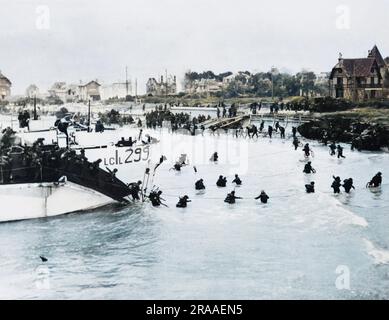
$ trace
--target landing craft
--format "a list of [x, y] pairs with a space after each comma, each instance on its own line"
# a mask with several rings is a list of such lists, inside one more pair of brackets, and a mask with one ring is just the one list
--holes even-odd
[[[117, 147], [114, 142], [119, 140], [117, 133], [110, 131], [102, 133], [90, 132], [71, 128], [69, 136], [72, 143], [66, 148], [66, 136], [60, 133], [54, 128], [46, 129], [42, 128], [28, 132], [21, 132], [17, 137], [11, 131], [0, 136], [0, 200], [2, 207], [0, 214], [0, 222], [55, 216], [75, 212], [95, 209], [116, 202], [128, 202], [129, 187], [125, 184], [144, 179], [145, 169], [151, 166], [150, 159], [152, 144], [135, 143], [132, 147], [127, 146]], [[39, 139], [42, 152], [39, 161], [33, 161], [26, 156], [31, 150], [32, 144]], [[118, 173], [114, 175], [114, 169], [119, 169]], [[102, 160], [96, 165], [98, 159]]]
[[[68, 128], [67, 132], [69, 137], [69, 148], [73, 150], [79, 155], [82, 149], [87, 159], [92, 162], [102, 159], [101, 166], [110, 170], [118, 169], [118, 177], [129, 182], [134, 182], [142, 179], [145, 169], [149, 166], [151, 162], [156, 162], [158, 158], [152, 159], [152, 148], [158, 141], [152, 137], [148, 143], [145, 132], [139, 142], [138, 137], [134, 137], [134, 142], [131, 146], [127, 145], [117, 145], [123, 136], [127, 143], [131, 132], [125, 129], [105, 128], [104, 132], [96, 132], [92, 129], [88, 130], [88, 126], [79, 123], [72, 120], [71, 114], [65, 116], [65, 119], [71, 123]], [[28, 132], [23, 132], [19, 134], [23, 140], [31, 143], [39, 138], [45, 138], [44, 143], [57, 143], [60, 147], [67, 148], [66, 135], [55, 127], [44, 130], [35, 125], [35, 130]]]
[[90, 210], [116, 202], [128, 202], [127, 198], [130, 193], [129, 187], [111, 173], [100, 168], [97, 163], [93, 163], [77, 155], [72, 150], [61, 148], [56, 145], [44, 145], [41, 140], [33, 145], [20, 145], [20, 140], [16, 138], [11, 130], [6, 130], [0, 138], [0, 201], [2, 205], [0, 216], [0, 222], [55, 216], [78, 211]]

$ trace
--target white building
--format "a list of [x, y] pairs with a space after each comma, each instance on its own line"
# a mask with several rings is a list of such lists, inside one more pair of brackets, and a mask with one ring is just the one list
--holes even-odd
[[1, 70], [0, 73], [0, 101], [1, 101], [8, 98], [10, 96], [11, 92], [11, 88], [12, 84], [10, 80], [1, 73]]
[[129, 95], [131, 95], [132, 91], [132, 86], [131, 82], [118, 82], [110, 84], [102, 85], [100, 89], [101, 99], [102, 100], [106, 100], [114, 98], [120, 99], [124, 99]]
[[101, 85], [96, 81], [98, 80], [93, 80], [85, 84], [82, 84], [78, 86], [79, 90], [79, 99], [83, 101], [89, 101], [87, 100], [97, 101], [101, 100], [101, 96], [100, 89]]

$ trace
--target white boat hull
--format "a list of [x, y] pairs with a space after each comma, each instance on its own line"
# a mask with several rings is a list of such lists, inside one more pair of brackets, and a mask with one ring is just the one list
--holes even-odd
[[65, 184], [57, 185], [53, 183], [40, 183], [7, 185], [0, 185], [0, 201], [1, 205], [0, 218], [0, 222], [22, 220], [27, 219], [49, 217], [80, 211], [92, 210], [109, 204], [116, 201], [102, 194], [88, 188], [83, 187], [67, 181]]

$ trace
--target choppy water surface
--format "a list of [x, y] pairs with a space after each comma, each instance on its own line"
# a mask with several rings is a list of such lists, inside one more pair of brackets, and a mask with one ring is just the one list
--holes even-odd
[[[330, 157], [327, 149], [312, 141], [315, 154], [313, 164], [318, 174], [307, 177], [302, 174], [304, 159], [301, 150], [294, 152], [290, 141], [262, 138], [258, 141], [236, 140], [222, 136], [195, 136], [163, 134], [162, 140], [172, 147], [164, 153], [168, 155], [168, 163], [161, 166], [153, 182], [163, 190], [169, 207], [154, 208], [149, 204], [136, 204], [125, 207], [114, 206], [89, 213], [65, 215], [61, 217], [0, 224], [0, 298], [66, 298], [85, 299], [104, 298], [165, 299], [169, 298], [220, 299], [266, 299], [271, 298], [310, 299], [385, 299], [389, 298], [389, 154], [352, 152], [345, 146], [346, 159], [340, 160]], [[351, 195], [332, 196], [330, 187], [333, 173], [344, 178], [354, 177], [356, 189]], [[240, 174], [244, 185], [236, 189], [237, 195], [246, 198], [233, 205], [227, 205], [223, 201], [227, 193], [234, 189], [230, 182], [235, 172]], [[183, 152], [188, 153], [192, 165], [196, 164], [198, 172], [188, 165], [180, 174], [170, 170], [174, 158]], [[346, 266], [350, 272], [350, 290], [338, 290], [335, 284], [338, 266], [342, 271]], [[365, 188], [365, 183], [378, 171], [383, 171], [384, 185], [381, 191], [373, 192]], [[175, 208], [178, 196], [188, 194], [193, 201], [186, 210]], [[264, 188], [270, 197], [270, 202], [264, 206], [252, 199]], [[209, 157], [214, 150], [219, 150], [221, 161], [217, 165], [202, 160], [203, 154]], [[219, 189], [214, 186], [219, 174], [228, 175], [229, 183], [227, 188]], [[204, 178], [207, 189], [203, 194], [196, 193], [193, 185], [198, 178]], [[305, 195], [304, 184], [312, 180], [316, 182], [317, 194]], [[40, 263], [39, 254], [50, 259], [46, 264]], [[232, 159], [238, 154], [242, 155], [239, 163]], [[152, 132], [155, 137], [161, 132]]]

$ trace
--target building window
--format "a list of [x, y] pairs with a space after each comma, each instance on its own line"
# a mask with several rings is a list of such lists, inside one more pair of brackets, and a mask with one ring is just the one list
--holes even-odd
[[343, 78], [339, 77], [337, 79], [337, 85], [343, 85]]

